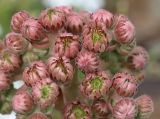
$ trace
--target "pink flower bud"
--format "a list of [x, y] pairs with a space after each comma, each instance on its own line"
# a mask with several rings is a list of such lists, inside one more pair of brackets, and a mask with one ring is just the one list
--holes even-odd
[[64, 109], [64, 119], [91, 119], [91, 111], [89, 107], [85, 104], [80, 102], [81, 101], [76, 100], [75, 101], [71, 101], [73, 102], [67, 104]]
[[25, 92], [17, 93], [17, 94], [13, 96], [12, 100], [12, 104], [13, 110], [17, 112], [18, 113], [24, 114], [30, 111], [31, 111], [33, 104], [33, 103], [32, 99], [28, 93], [24, 91]]
[[11, 79], [9, 78], [8, 74], [7, 74], [2, 71], [0, 71], [0, 91], [3, 90], [5, 90], [9, 88], [11, 83]]
[[135, 47], [130, 54], [128, 58], [128, 62], [131, 68], [136, 70], [140, 70], [144, 68], [147, 63], [147, 62], [149, 58], [149, 56], [146, 50], [142, 47], [138, 46], [139, 47]]
[[87, 73], [94, 72], [98, 70], [99, 63], [99, 59], [96, 54], [92, 53], [94, 52], [85, 51], [81, 51], [78, 55], [76, 59], [76, 63], [77, 63], [79, 69]]
[[69, 58], [75, 58], [78, 53], [80, 49], [80, 44], [79, 37], [78, 35], [74, 35], [70, 33], [64, 33], [60, 34], [60, 35], [56, 40], [54, 49], [56, 54], [57, 53], [59, 56], [63, 56], [63, 55]]
[[136, 92], [137, 90], [137, 83], [135, 77], [126, 72], [124, 73], [118, 73], [114, 75], [113, 80], [113, 86], [117, 93], [122, 96], [129, 97], [133, 96]]
[[32, 114], [26, 119], [48, 119], [48, 117], [44, 114], [40, 112], [36, 112]]
[[52, 8], [48, 8], [48, 9], [42, 11], [40, 15], [38, 20], [44, 27], [47, 31], [53, 31], [57, 30], [61, 28], [65, 20], [65, 18], [64, 13], [60, 11], [57, 9]]
[[44, 30], [42, 26], [37, 20], [33, 18], [31, 18], [27, 19], [27, 20], [23, 22], [21, 30], [21, 32], [23, 36], [24, 37], [32, 43], [38, 43], [46, 37], [45, 31]]
[[22, 11], [15, 13], [12, 17], [11, 22], [11, 26], [13, 31], [18, 32], [20, 32], [21, 27], [24, 21], [28, 18], [29, 18], [29, 16], [28, 12], [24, 11]]
[[0, 70], [1, 70], [7, 73], [11, 72], [15, 72], [19, 70], [21, 68], [22, 62], [21, 57], [15, 54], [11, 53], [7, 51], [3, 51], [3, 52], [0, 58]]
[[89, 50], [90, 51], [99, 52], [103, 52], [108, 48], [110, 40], [113, 39], [110, 37], [112, 37], [110, 33], [105, 27], [102, 23], [98, 22], [92, 22], [88, 23], [88, 24], [84, 26], [82, 34], [83, 40], [83, 47]]
[[114, 18], [113, 14], [108, 11], [103, 9], [100, 9], [96, 11], [97, 12], [92, 13], [91, 18], [96, 21], [101, 22], [103, 22], [106, 26], [107, 28], [111, 28], [113, 24], [113, 18]]
[[139, 97], [136, 99], [136, 101], [138, 105], [138, 112], [139, 110], [138, 115], [140, 119], [146, 119], [150, 118], [150, 117], [154, 110], [153, 103], [152, 99], [150, 99], [152, 98], [147, 95], [143, 95]]
[[57, 84], [51, 81], [51, 79], [44, 79], [43, 81], [39, 82], [36, 83], [32, 88], [32, 95], [35, 103], [39, 105], [41, 108], [45, 108], [55, 103], [59, 94], [59, 88]]
[[48, 71], [47, 65], [42, 61], [35, 61], [33, 62], [32, 62], [30, 66], [25, 68], [24, 72], [23, 73], [23, 78], [26, 84], [30, 86], [32, 86], [36, 84], [34, 83], [44, 80], [46, 78], [50, 77], [50, 75]]
[[9, 51], [16, 54], [20, 54], [25, 53], [23, 52], [27, 49], [28, 43], [28, 41], [22, 37], [22, 35], [17, 33], [11, 32], [10, 34], [9, 32], [5, 38], [5, 44]]
[[117, 15], [119, 16], [115, 16], [115, 25], [114, 32], [116, 39], [119, 43], [125, 44], [129, 44], [130, 43], [134, 40], [135, 36], [135, 29], [134, 25], [130, 22], [126, 16], [122, 15]]
[[69, 6], [58, 6], [54, 8], [56, 10], [60, 12], [62, 12], [66, 15], [71, 14], [69, 13], [73, 12], [73, 8]]
[[101, 119], [102, 117], [102, 119], [107, 116], [110, 112], [110, 104], [108, 104], [105, 100], [102, 99], [94, 101], [94, 103], [92, 105], [92, 109], [98, 119]]
[[58, 82], [65, 83], [71, 80], [72, 80], [73, 76], [73, 68], [71, 64], [70, 65], [70, 60], [66, 57], [65, 56], [61, 57], [57, 56], [52, 56], [54, 57], [49, 58], [48, 63], [49, 71], [51, 74], [53, 79]]
[[116, 119], [134, 119], [137, 113], [137, 106], [134, 100], [126, 98], [125, 98], [121, 100], [114, 106], [113, 111], [113, 117]]
[[65, 27], [67, 30], [68, 31], [72, 33], [77, 34], [81, 33], [83, 25], [84, 25], [83, 19], [82, 18], [78, 13], [72, 12], [73, 13], [69, 13], [71, 14], [67, 16], [66, 20]]
[[102, 71], [100, 72], [98, 72], [94, 74], [90, 74], [92, 73], [86, 75], [85, 79], [83, 80], [80, 86], [81, 93], [86, 97], [90, 99], [97, 99], [107, 94], [108, 91], [112, 84], [112, 82], [109, 78], [108, 74], [106, 72]]

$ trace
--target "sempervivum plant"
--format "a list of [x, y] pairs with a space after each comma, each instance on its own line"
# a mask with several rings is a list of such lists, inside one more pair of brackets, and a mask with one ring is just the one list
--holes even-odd
[[[16, 112], [16, 119], [100, 119], [146, 119], [150, 117], [154, 109], [152, 99], [146, 95], [141, 96], [137, 98], [135, 97], [138, 87], [144, 78], [144, 69], [147, 63], [149, 56], [146, 50], [140, 46], [136, 46], [135, 33], [135, 28], [131, 21], [124, 15], [115, 15], [104, 9], [100, 9], [92, 13], [83, 10], [79, 12], [68, 6], [57, 6], [57, 7], [44, 9], [37, 18], [24, 11], [18, 12], [13, 15], [11, 22], [12, 31], [5, 36], [4, 41], [0, 42], [0, 109], [0, 113], [6, 114], [11, 112], [12, 110]], [[15, 89], [13, 85], [18, 80], [22, 80], [24, 83], [19, 89]]]

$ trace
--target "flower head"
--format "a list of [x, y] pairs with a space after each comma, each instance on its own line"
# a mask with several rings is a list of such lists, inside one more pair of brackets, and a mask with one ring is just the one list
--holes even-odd
[[84, 23], [82, 17], [77, 13], [74, 12], [70, 13], [66, 19], [65, 27], [67, 30], [68, 31], [75, 34], [80, 34], [82, 30]]
[[12, 30], [16, 32], [20, 32], [21, 27], [24, 21], [29, 18], [29, 16], [28, 12], [24, 11], [22, 11], [15, 13], [12, 17], [11, 22], [11, 26]]
[[40, 112], [36, 112], [32, 114], [26, 119], [48, 119], [48, 117], [44, 114]]
[[24, 91], [22, 92], [20, 92], [15, 95], [12, 99], [12, 104], [13, 110], [17, 112], [18, 113], [24, 114], [28, 112], [32, 109], [33, 103], [32, 99], [28, 93]]
[[64, 111], [64, 119], [91, 119], [91, 111], [89, 107], [85, 104], [80, 102], [81, 101], [76, 100], [66, 105]]
[[29, 67], [26, 67], [23, 73], [23, 78], [26, 84], [30, 86], [32, 86], [36, 84], [34, 83], [44, 80], [46, 78], [50, 77], [50, 75], [48, 71], [47, 65], [42, 61], [35, 61], [31, 63]]
[[62, 27], [65, 20], [65, 16], [63, 12], [61, 10], [52, 8], [47, 8], [47, 9], [42, 11], [40, 15], [38, 20], [43, 26], [47, 31], [54, 31], [60, 29]]
[[0, 91], [3, 90], [4, 90], [8, 89], [11, 83], [11, 80], [8, 74], [7, 74], [2, 71], [0, 71]]
[[152, 97], [150, 97], [147, 95], [143, 95], [139, 97], [136, 99], [136, 102], [138, 106], [138, 115], [140, 119], [146, 119], [150, 117], [153, 112], [154, 108], [153, 106], [153, 102], [151, 98]]
[[17, 33], [11, 32], [12, 33], [8, 33], [5, 38], [5, 44], [10, 52], [17, 54], [20, 54], [25, 53], [23, 52], [27, 49], [28, 43], [26, 39], [22, 37], [22, 35]]
[[136, 93], [137, 89], [137, 83], [135, 77], [126, 72], [122, 73], [118, 73], [114, 75], [113, 80], [113, 86], [117, 93], [122, 96], [128, 97], [132, 96]]
[[21, 68], [22, 62], [21, 57], [15, 54], [11, 53], [6, 50], [1, 54], [0, 61], [0, 69], [7, 73], [11, 72], [15, 72]]
[[133, 24], [132, 25], [131, 21], [129, 21], [127, 17], [123, 15], [117, 15], [119, 16], [115, 16], [115, 24], [114, 33], [117, 41], [122, 44], [128, 44], [132, 42], [134, 40], [135, 36], [135, 28]]
[[88, 23], [88, 24], [84, 26], [82, 34], [83, 40], [83, 47], [90, 51], [99, 52], [103, 52], [108, 48], [110, 40], [111, 40], [111, 35], [110, 33], [105, 27], [102, 23], [98, 22], [92, 22]]
[[63, 33], [61, 34], [60, 34], [58, 38], [56, 40], [54, 49], [55, 53], [56, 53], [61, 56], [63, 56], [63, 55], [69, 58], [75, 58], [78, 53], [80, 49], [80, 44], [79, 37], [78, 35], [74, 35], [70, 33]]
[[113, 14], [108, 11], [103, 9], [100, 9], [96, 11], [97, 12], [92, 13], [91, 17], [94, 21], [103, 22], [106, 26], [107, 28], [111, 28], [113, 24], [113, 18], [114, 18]]
[[112, 84], [112, 82], [109, 78], [108, 74], [106, 72], [102, 71], [98, 72], [94, 74], [90, 74], [92, 73], [86, 75], [85, 79], [83, 80], [80, 86], [81, 93], [86, 97], [90, 99], [97, 99], [107, 94], [108, 91]]
[[48, 63], [49, 71], [51, 74], [53, 79], [58, 82], [65, 83], [71, 80], [72, 80], [73, 76], [73, 68], [71, 64], [70, 65], [70, 61], [67, 57], [63, 56], [63, 57], [58, 56], [54, 56], [50, 58], [49, 57]]
[[79, 69], [87, 73], [94, 72], [98, 70], [99, 63], [99, 59], [95, 53], [88, 51], [81, 51], [78, 55], [76, 59], [76, 63], [77, 63]]
[[147, 63], [147, 62], [149, 58], [148, 52], [142, 47], [138, 46], [139, 47], [135, 47], [129, 55], [128, 58], [128, 62], [131, 68], [134, 69], [138, 69], [136, 70], [143, 69], [144, 68]]
[[134, 119], [137, 113], [137, 106], [134, 100], [133, 99], [125, 98], [121, 100], [114, 106], [113, 111], [113, 117], [116, 119]]
[[59, 94], [59, 88], [57, 84], [51, 81], [51, 79], [44, 79], [43, 81], [39, 82], [36, 83], [32, 88], [32, 95], [35, 103], [39, 105], [41, 108], [45, 108], [55, 103]]
[[46, 36], [43, 26], [38, 22], [39, 21], [33, 18], [28, 18], [27, 20], [23, 22], [21, 29], [21, 32], [23, 36], [24, 37], [32, 43], [38, 43], [46, 37]]

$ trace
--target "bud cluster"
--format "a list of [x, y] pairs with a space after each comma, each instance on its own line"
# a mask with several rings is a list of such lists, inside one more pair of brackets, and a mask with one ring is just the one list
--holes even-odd
[[24, 84], [21, 88], [17, 90], [11, 101], [13, 110], [17, 113], [17, 119], [21, 118], [34, 119], [49, 119], [56, 118], [56, 111], [59, 111], [64, 119], [145, 119], [149, 117], [153, 111], [153, 103], [150, 97], [146, 95], [133, 99], [136, 93], [139, 85], [144, 77], [143, 71], [147, 62], [149, 57], [147, 51], [143, 48], [139, 46], [136, 46], [135, 35], [135, 28], [131, 21], [124, 15], [115, 15], [108, 11], [103, 9], [100, 9], [92, 13], [85, 11], [76, 12], [72, 7], [64, 6], [58, 6], [60, 7], [48, 8], [41, 12], [38, 18], [31, 16], [28, 12], [24, 11], [18, 12], [14, 14], [11, 20], [11, 24], [12, 32], [8, 33], [4, 39], [4, 43], [0, 44], [1, 48], [0, 63], [0, 91], [8, 90], [13, 82], [12, 78], [20, 76], [17, 80], [23, 79]]

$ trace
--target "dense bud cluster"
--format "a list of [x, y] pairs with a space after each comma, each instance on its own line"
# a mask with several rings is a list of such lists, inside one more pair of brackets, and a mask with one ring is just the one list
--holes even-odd
[[[92, 13], [85, 11], [76, 12], [72, 7], [64, 6], [59, 6], [52, 8], [47, 8], [41, 12], [38, 18], [32, 17], [27, 11], [22, 11], [14, 14], [11, 21], [11, 27], [13, 31], [7, 34], [3, 42], [0, 42], [0, 91], [3, 91], [0, 96], [0, 101], [2, 101], [2, 105], [0, 105], [0, 112], [11, 110], [10, 103], [11, 102], [12, 109], [17, 113], [17, 119], [83, 119], [145, 119], [149, 117], [153, 111], [153, 103], [150, 97], [146, 95], [141, 96], [135, 99], [135, 95], [139, 86], [141, 81], [144, 80], [144, 75], [143, 71], [149, 58], [146, 50], [140, 46], [136, 46], [135, 35], [135, 28], [131, 21], [124, 15], [115, 15], [104, 9], [100, 9]], [[23, 80], [24, 84], [17, 90], [13, 88], [13, 82], [17, 80]], [[57, 116], [57, 112], [60, 113], [61, 117]]]

